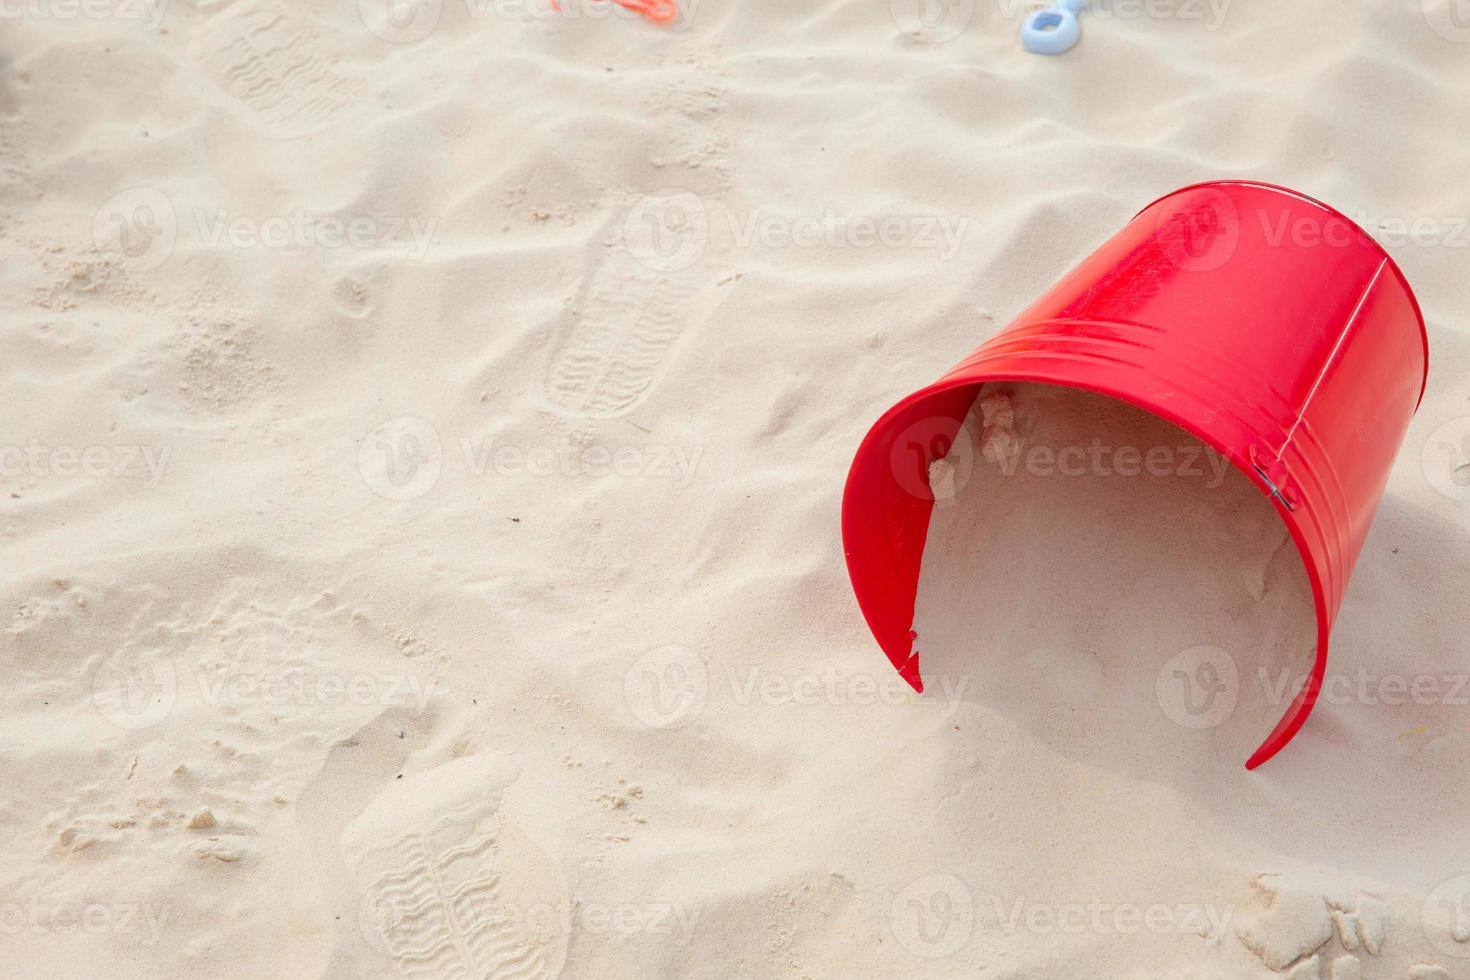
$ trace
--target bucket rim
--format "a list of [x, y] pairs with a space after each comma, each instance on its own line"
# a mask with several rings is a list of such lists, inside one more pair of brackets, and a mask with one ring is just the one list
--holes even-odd
[[[1130, 406], [1163, 421], [1219, 453], [1261, 492], [1292, 540], [1311, 593], [1316, 636], [1311, 669], [1280, 720], [1247, 759], [1245, 768], [1252, 771], [1273, 757], [1293, 739], [1315, 707], [1326, 670], [1334, 615], [1328, 608], [1327, 583], [1298, 517], [1274, 492], [1271, 484], [1252, 464], [1246, 451], [1231, 445], [1204, 427], [1193, 423], [1161, 401], [1155, 401], [1138, 392], [1096, 382], [1080, 382], [1042, 369], [993, 371], [962, 363], [944, 377], [906, 396], [881, 415], [861, 442], [846, 479], [850, 486], [874, 450], [874, 444], [902, 413], [925, 401], [961, 388], [974, 387], [977, 399], [983, 386], [996, 383], [1034, 383], [1090, 392]], [[901, 675], [918, 691], [923, 691], [921, 656], [908, 640], [902, 664], [881, 635], [878, 642]], [[846, 538], [849, 532], [845, 490], [842, 526], [845, 553], [852, 558]], [[867, 619], [869, 599], [858, 590], [858, 601]]]

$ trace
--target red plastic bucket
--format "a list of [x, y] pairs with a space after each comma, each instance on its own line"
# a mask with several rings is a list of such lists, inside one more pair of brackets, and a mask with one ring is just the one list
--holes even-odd
[[919, 692], [923, 687], [911, 630], [921, 561], [934, 498], [925, 476], [929, 463], [946, 456], [983, 383], [999, 381], [1040, 382], [1094, 391], [1137, 406], [1183, 429], [1220, 453], [1267, 494], [1298, 547], [1314, 597], [1318, 636], [1314, 669], [1278, 724], [1245, 764], [1251, 770], [1277, 753], [1301, 728], [1318, 697], [1326, 667], [1329, 633], [1400, 443], [1422, 396], [1427, 374], [1427, 336], [1417, 302], [1402, 272], [1380, 245], [1338, 211], [1290, 189], [1255, 182], [1223, 181], [1188, 186], [1154, 202], [943, 378], [899, 402], [874, 425], [857, 451], [845, 489], [841, 524], [850, 577], [861, 608], [878, 642], [903, 677]]

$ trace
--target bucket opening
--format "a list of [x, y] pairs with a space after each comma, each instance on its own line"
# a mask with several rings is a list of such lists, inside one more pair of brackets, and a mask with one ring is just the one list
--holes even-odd
[[1220, 753], [1254, 757], [1261, 732], [1278, 725], [1314, 664], [1316, 627], [1311, 589], [1295, 545], [1258, 485], [1231, 462], [1183, 429], [1120, 399], [1070, 386], [991, 380], [967, 389], [972, 404], [950, 438], [949, 452], [929, 463], [933, 504], [920, 569], [912, 624], [918, 668], [930, 687], [965, 690], [992, 707], [1055, 699], [1057, 710], [1039, 716], [1085, 715], [1112, 739], [1140, 740], [1134, 757], [1198, 749], [1198, 742], [1158, 746], [1157, 737], [1181, 728], [1206, 732], [1227, 744]]

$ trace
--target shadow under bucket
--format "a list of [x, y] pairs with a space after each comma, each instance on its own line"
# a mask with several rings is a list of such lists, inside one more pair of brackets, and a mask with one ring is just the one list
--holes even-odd
[[1318, 634], [1313, 669], [1275, 728], [1245, 764], [1251, 770], [1276, 754], [1298, 732], [1317, 700], [1326, 666], [1330, 630], [1404, 434], [1423, 394], [1427, 373], [1427, 336], [1417, 302], [1400, 269], [1377, 242], [1341, 213], [1302, 194], [1275, 185], [1224, 180], [1187, 187], [1159, 198], [942, 379], [902, 400], [875, 423], [857, 451], [843, 495], [842, 532], [850, 579], [868, 624], [893, 665], [916, 690], [924, 689], [912, 629], [921, 562], [935, 497], [926, 479], [929, 464], [946, 456], [983, 383], [1038, 382], [1095, 392], [1135, 406], [1182, 429], [1219, 453], [1267, 495], [1297, 546], [1313, 595]]

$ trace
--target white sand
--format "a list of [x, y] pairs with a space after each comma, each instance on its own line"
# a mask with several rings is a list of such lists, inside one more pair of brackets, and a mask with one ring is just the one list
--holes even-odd
[[[1163, 421], [1101, 396], [1048, 386], [988, 385], [948, 462], [957, 469], [953, 496], [938, 501], [926, 546], [915, 624], [924, 682], [964, 691], [963, 701], [1018, 718], [1064, 754], [1079, 754], [1089, 767], [1124, 758], [1127, 778], [1169, 783], [1200, 780], [1214, 792], [1225, 787], [1222, 768], [1243, 762], [1275, 726], [1311, 668], [1316, 636], [1311, 594], [1295, 546], [1263, 495], [1221, 456]], [[1263, 782], [1246, 776], [1228, 786], [1231, 795]]]
[[[1465, 111], [1470, 50], [1446, 3], [1184, 5], [1090, 13], [1079, 48], [1055, 60], [1019, 51], [1016, 8], [990, 3], [922, 32], [905, 2], [700, 2], [675, 30], [629, 17], [527, 16], [524, 4], [445, 0], [391, 21], [378, 3], [187, 2], [100, 8], [26, 0], [0, 20], [0, 352], [0, 976], [9, 977], [1013, 977], [1018, 978], [1469, 977], [1469, 843], [1466, 676], [1470, 432]], [[1045, 603], [1048, 648], [954, 663], [955, 689], [908, 695], [865, 629], [847, 583], [837, 529], [842, 478], [863, 432], [894, 400], [937, 377], [1148, 201], [1177, 186], [1223, 175], [1288, 183], [1381, 227], [1430, 320], [1434, 373], [1337, 622], [1332, 671], [1375, 692], [1324, 700], [1293, 745], [1253, 775], [1239, 765], [1261, 728], [1238, 580], [1197, 552], [1259, 555], [1275, 534], [1225, 489], [1223, 527], [1183, 512], [1205, 536], [1174, 571], [1109, 558], [1137, 554], [1130, 524], [1036, 525], [1063, 505], [1038, 487], [999, 538], [1062, 537], [1096, 589], [1066, 597], [1036, 550], [1008, 549], [1006, 618]], [[1213, 729], [1177, 726], [1161, 708], [1156, 675], [1171, 648], [1228, 646], [1247, 690]], [[1073, 640], [1063, 631], [1089, 622], [1136, 627], [1138, 651]], [[1438, 678], [1438, 695], [1389, 704], [1388, 679]], [[923, 629], [992, 623], [980, 594]]]

